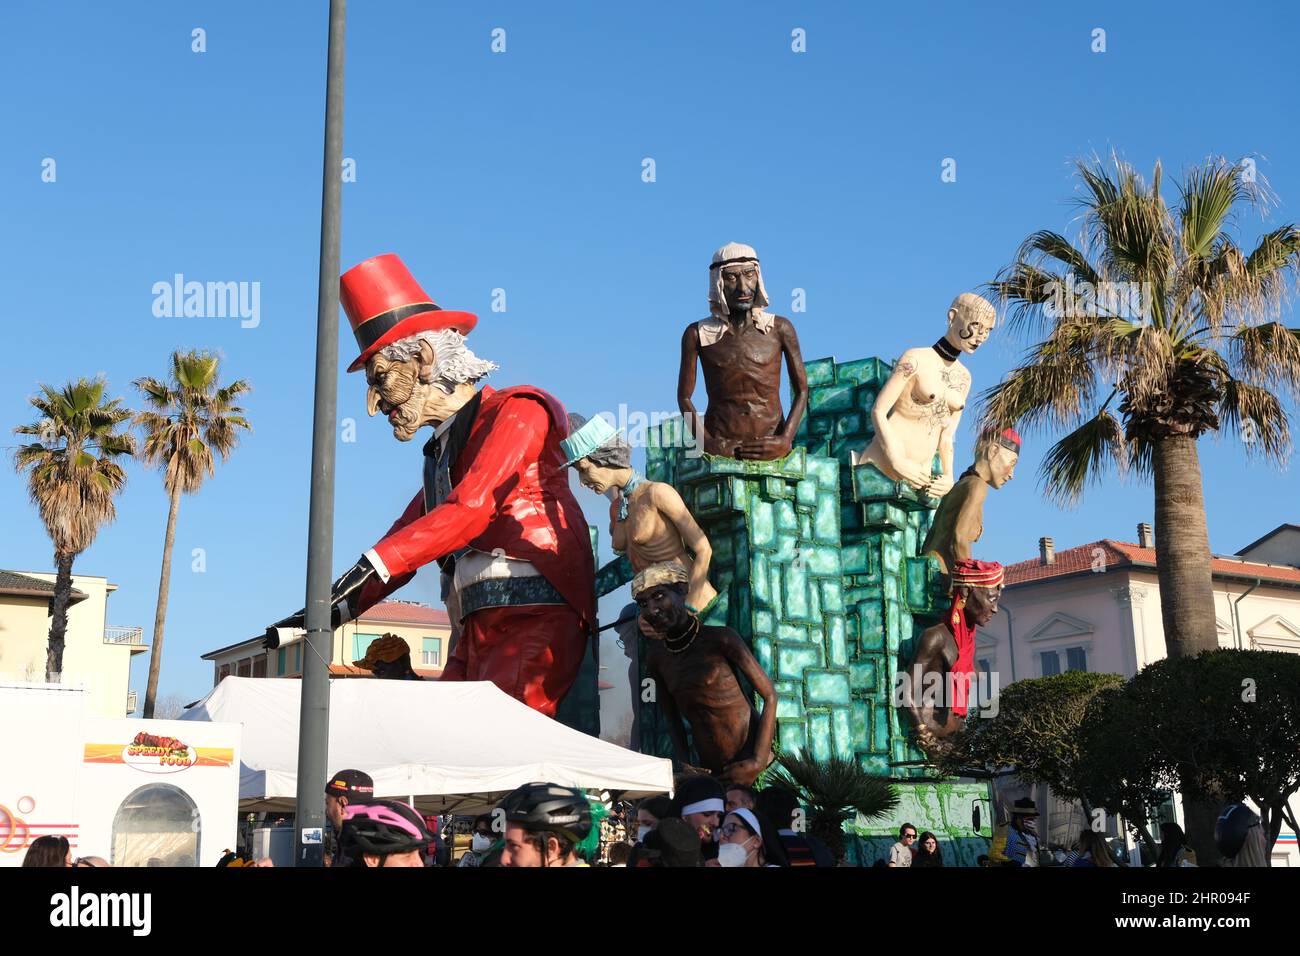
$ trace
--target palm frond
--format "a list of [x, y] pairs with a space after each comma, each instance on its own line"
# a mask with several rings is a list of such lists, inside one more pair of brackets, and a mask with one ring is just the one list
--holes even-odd
[[1129, 465], [1128, 451], [1122, 426], [1119, 420], [1105, 408], [1055, 443], [1048, 451], [1041, 466], [1040, 475], [1044, 492], [1064, 505], [1075, 505], [1089, 484], [1099, 481], [1106, 465], [1113, 462], [1123, 472]]
[[1291, 446], [1288, 418], [1280, 400], [1265, 388], [1233, 379], [1224, 384], [1218, 412], [1223, 423], [1241, 439], [1248, 453], [1283, 463], [1289, 457]]
[[1300, 328], [1289, 328], [1279, 323], [1273, 322], [1239, 327], [1229, 339], [1228, 354], [1237, 377], [1253, 383], [1284, 391], [1300, 399]]
[[841, 818], [853, 813], [858, 813], [869, 819], [889, 812], [897, 806], [899, 798], [889, 781], [870, 775], [852, 758], [833, 757], [821, 762], [806, 754], [782, 754], [778, 756], [780, 767], [772, 776], [772, 782], [779, 786], [784, 786], [798, 794], [815, 812]]

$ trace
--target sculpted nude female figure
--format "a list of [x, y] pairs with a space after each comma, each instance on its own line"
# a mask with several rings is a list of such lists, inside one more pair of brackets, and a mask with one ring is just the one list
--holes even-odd
[[[900, 357], [891, 376], [877, 396], [872, 413], [875, 436], [866, 450], [853, 458], [854, 464], [869, 462], [894, 481], [904, 481], [923, 494], [939, 499], [953, 487], [953, 441], [971, 386], [971, 375], [959, 360], [960, 353], [971, 354], [987, 339], [996, 322], [996, 309], [981, 296], [966, 292], [955, 298], [948, 312], [948, 332], [931, 347], [909, 349]], [[932, 475], [933, 460], [937, 451], [941, 462], [941, 474]]]

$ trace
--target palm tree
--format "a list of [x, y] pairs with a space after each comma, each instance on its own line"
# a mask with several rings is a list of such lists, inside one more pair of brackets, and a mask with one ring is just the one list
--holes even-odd
[[130, 410], [120, 407], [121, 398], [104, 400], [105, 381], [80, 378], [59, 390], [43, 383], [30, 403], [42, 416], [35, 423], [14, 428], [15, 434], [37, 436], [39, 440], [19, 447], [14, 457], [17, 472], [27, 472], [29, 494], [53, 543], [57, 573], [52, 605], [46, 668], [46, 682], [58, 682], [62, 671], [67, 615], [72, 588], [72, 568], [75, 558], [91, 546], [100, 528], [116, 518], [114, 498], [124, 486], [127, 476], [116, 459], [136, 453], [133, 437], [117, 429], [132, 418]]
[[[1070, 429], [1046, 454], [1040, 475], [1045, 492], [1063, 503], [1074, 504], [1108, 464], [1153, 481], [1157, 568], [1165, 640], [1170, 657], [1187, 657], [1217, 647], [1209, 546], [1197, 440], [1222, 425], [1241, 436], [1248, 452], [1282, 463], [1290, 454], [1289, 418], [1276, 390], [1300, 396], [1300, 332], [1277, 321], [1288, 275], [1300, 262], [1300, 230], [1290, 223], [1263, 235], [1254, 250], [1244, 255], [1227, 230], [1236, 209], [1266, 209], [1268, 192], [1242, 167], [1214, 157], [1185, 175], [1176, 212], [1164, 204], [1159, 162], [1149, 187], [1128, 163], [1080, 162], [1082, 229], [1078, 246], [1052, 231], [1038, 231], [1025, 240], [1013, 261], [989, 286], [1011, 305], [1011, 324], [1029, 328], [1043, 339], [1029, 350], [1025, 362], [983, 395], [983, 426], [1053, 426]], [[1213, 842], [1203, 820], [1198, 854]]]
[[809, 831], [825, 843], [839, 865], [844, 859], [842, 824], [851, 816], [858, 813], [869, 819], [889, 812], [897, 806], [899, 798], [889, 781], [869, 775], [853, 758], [833, 757], [826, 761], [818, 761], [808, 755], [782, 753], [777, 758], [781, 767], [771, 774], [768, 785], [787, 788], [814, 811]]
[[136, 415], [136, 422], [145, 434], [141, 458], [150, 466], [163, 466], [163, 480], [169, 504], [148, 681], [143, 711], [145, 719], [153, 716], [158, 687], [176, 522], [181, 493], [196, 493], [206, 477], [213, 477], [215, 456], [225, 461], [238, 443], [238, 430], [251, 428], [234, 399], [251, 388], [244, 379], [219, 388], [219, 358], [209, 351], [173, 352], [170, 381], [147, 377], [134, 381], [149, 407]]

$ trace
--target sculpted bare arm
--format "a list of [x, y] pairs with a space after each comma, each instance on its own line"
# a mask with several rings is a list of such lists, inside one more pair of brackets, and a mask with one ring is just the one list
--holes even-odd
[[792, 401], [790, 410], [779, 435], [792, 442], [805, 414], [808, 401], [808, 392], [806, 372], [797, 335], [792, 323], [783, 317], [778, 317], [778, 326], [781, 332], [787, 372], [790, 384]]
[[656, 483], [652, 489], [654, 504], [677, 530], [684, 544], [694, 557], [689, 585], [689, 595], [699, 595], [708, 583], [708, 573], [712, 556], [711, 544], [674, 487], [666, 483]]
[[722, 648], [726, 657], [750, 683], [763, 702], [755, 744], [753, 757], [733, 763], [724, 769], [724, 775], [729, 779], [739, 783], [751, 784], [772, 760], [771, 746], [775, 729], [777, 704], [773, 683], [740, 637], [734, 632], [728, 632], [723, 639]]
[[677, 396], [679, 408], [683, 415], [689, 433], [693, 434], [698, 448], [703, 448], [706, 438], [704, 426], [693, 404], [693, 395], [696, 383], [699, 343], [697, 324], [693, 323], [685, 329], [682, 337]]

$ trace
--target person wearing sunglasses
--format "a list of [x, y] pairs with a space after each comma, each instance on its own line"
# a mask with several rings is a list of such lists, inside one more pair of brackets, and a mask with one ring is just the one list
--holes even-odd
[[910, 867], [913, 862], [913, 850], [917, 837], [917, 830], [911, 823], [904, 823], [900, 829], [899, 834], [899, 840], [891, 847], [887, 867]]
[[458, 862], [458, 867], [480, 867], [497, 842], [497, 836], [492, 829], [492, 819], [490, 815], [484, 814], [476, 817], [473, 826], [470, 851], [461, 856]]
[[718, 831], [718, 852], [716, 860], [707, 861], [706, 866], [736, 867], [778, 867], [788, 865], [779, 841], [775, 839], [775, 828], [769, 824], [765, 824], [753, 810], [741, 807], [727, 814]]

